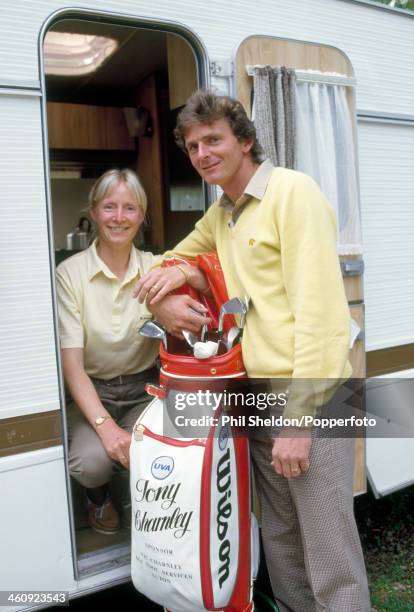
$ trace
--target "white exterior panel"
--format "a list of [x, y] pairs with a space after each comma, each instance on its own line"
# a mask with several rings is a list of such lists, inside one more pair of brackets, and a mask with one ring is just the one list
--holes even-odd
[[397, 11], [383, 10], [364, 4], [337, 0], [262, 0], [259, 4], [246, 0], [230, 0], [224, 3], [219, 0], [212, 0], [207, 4], [201, 0], [159, 0], [155, 3], [149, 0], [100, 1], [96, 0], [63, 2], [58, 0], [26, 0], [19, 3], [8, 1], [2, 7], [2, 35], [0, 39], [0, 83], [17, 80], [32, 82], [39, 79], [38, 66], [38, 37], [42, 24], [52, 13], [67, 6], [78, 7], [179, 22], [191, 28], [204, 42], [212, 59], [227, 60], [232, 56], [237, 46], [245, 37], [256, 34], [284, 37], [336, 46], [347, 54], [354, 66], [358, 82], [357, 101], [358, 109], [399, 114], [413, 114], [414, 84], [414, 65], [411, 42], [414, 36], [414, 17]]
[[0, 226], [0, 293], [0, 335], [1, 339], [0, 360], [1, 373], [0, 382], [0, 418], [59, 409], [55, 343], [52, 304], [46, 207], [41, 135], [40, 102], [38, 97], [0, 96], [0, 166], [2, 170], [2, 222]]
[[76, 585], [73, 574], [72, 552], [69, 527], [68, 510], [62, 446], [11, 456], [0, 459], [0, 490], [10, 492], [2, 496], [1, 507], [0, 536], [1, 546], [4, 552], [0, 577], [0, 590], [34, 590], [38, 591], [63, 590], [72, 591]]
[[365, 269], [364, 283], [366, 310], [366, 328], [367, 350], [374, 350], [414, 342], [414, 318], [413, 313], [414, 293], [414, 125], [365, 122], [358, 123], [361, 200]]
[[414, 484], [414, 440], [413, 433], [409, 437], [414, 428], [410, 398], [412, 397], [412, 383], [414, 375], [414, 370], [410, 369], [370, 379], [367, 383], [366, 394], [366, 411], [368, 417], [373, 416], [377, 421], [376, 433], [382, 432], [383, 437], [371, 437], [368, 430], [366, 441], [366, 460], [368, 477], [374, 493], [378, 497], [387, 495], [407, 486]]

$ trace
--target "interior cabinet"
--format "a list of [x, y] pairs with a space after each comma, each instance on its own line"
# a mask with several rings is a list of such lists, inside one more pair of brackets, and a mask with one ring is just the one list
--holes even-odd
[[76, 104], [48, 102], [47, 106], [48, 122], [49, 146], [54, 149], [118, 150], [133, 150], [135, 146], [134, 138], [129, 135], [126, 122], [122, 108]]
[[147, 233], [152, 250], [157, 253], [165, 251], [165, 220], [164, 216], [165, 206], [165, 188], [167, 181], [165, 166], [163, 162], [163, 142], [162, 137], [159, 94], [160, 86], [157, 80], [158, 76], [155, 72], [142, 81], [136, 91], [134, 101], [137, 107], [142, 106], [147, 109], [152, 120], [152, 137], [139, 137], [139, 154], [137, 160], [136, 170], [145, 190], [148, 200], [148, 215], [149, 223]]
[[197, 68], [194, 54], [188, 43], [184, 40], [176, 35], [168, 34], [167, 39], [168, 73], [169, 81], [169, 95], [170, 109], [174, 109], [185, 104], [190, 95], [197, 89]]

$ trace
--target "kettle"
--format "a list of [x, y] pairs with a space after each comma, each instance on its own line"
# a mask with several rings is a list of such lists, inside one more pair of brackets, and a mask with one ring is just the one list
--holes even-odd
[[90, 220], [86, 217], [81, 217], [75, 231], [68, 233], [66, 238], [68, 250], [83, 250], [89, 247], [89, 241], [91, 234], [91, 224]]

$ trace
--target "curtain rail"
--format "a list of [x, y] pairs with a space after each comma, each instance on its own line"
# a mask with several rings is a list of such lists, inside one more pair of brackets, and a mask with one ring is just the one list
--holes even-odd
[[[315, 82], [334, 85], [340, 85], [352, 87], [356, 87], [356, 78], [334, 73], [313, 71], [295, 70], [297, 82]], [[253, 76], [254, 72], [253, 71], [255, 67], [264, 67], [264, 65], [247, 65], [246, 69], [248, 76]]]

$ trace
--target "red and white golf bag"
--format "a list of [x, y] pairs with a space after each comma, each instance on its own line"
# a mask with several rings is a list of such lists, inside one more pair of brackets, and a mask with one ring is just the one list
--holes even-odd
[[[252, 589], [254, 569], [258, 562], [257, 527], [251, 509], [249, 450], [247, 437], [232, 435], [232, 428], [225, 420], [223, 405], [206, 408], [211, 421], [200, 438], [197, 431], [184, 437], [166, 425], [175, 415], [173, 401], [178, 395], [182, 398], [196, 391], [226, 390], [237, 378], [245, 377], [240, 343], [221, 355], [199, 360], [189, 353], [185, 343], [168, 336], [168, 352], [161, 343], [160, 352], [161, 368], [160, 387], [148, 386], [148, 391], [155, 397], [135, 424], [131, 447], [132, 547], [131, 573], [135, 588], [149, 598], [173, 612], [219, 611], [246, 612], [253, 610]], [[228, 299], [218, 258], [214, 252], [197, 257], [196, 265], [204, 270], [209, 280], [213, 299], [191, 294], [207, 306], [212, 320], [211, 329], [216, 327], [220, 306]], [[235, 325], [234, 316], [230, 315], [224, 321], [224, 331]], [[172, 398], [172, 410], [167, 410], [168, 398]], [[197, 414], [198, 406], [192, 408], [192, 414]], [[199, 415], [207, 413], [204, 405]], [[166, 264], [181, 263], [177, 259]]]

